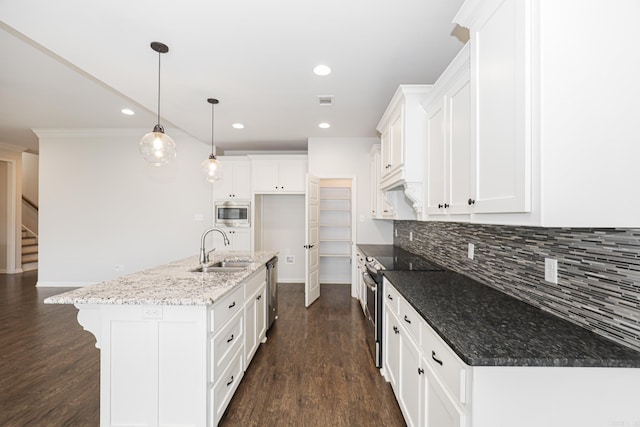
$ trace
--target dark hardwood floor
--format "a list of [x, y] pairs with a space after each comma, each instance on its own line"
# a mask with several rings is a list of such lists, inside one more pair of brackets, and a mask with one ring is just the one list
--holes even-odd
[[76, 320], [77, 309], [70, 305], [44, 305], [43, 300], [47, 297], [68, 290], [63, 288], [36, 288], [37, 272], [33, 271], [15, 275], [0, 275], [0, 426], [22, 427], [27, 426], [99, 426], [99, 351], [95, 346], [95, 339], [92, 334], [83, 330]]
[[320, 299], [307, 309], [304, 305], [304, 285], [279, 284], [279, 317], [269, 332], [267, 342], [260, 346], [219, 426], [405, 426], [404, 421], [390, 386], [375, 367], [366, 345], [364, 317], [358, 302], [350, 296], [350, 287], [346, 285], [322, 285]]
[[[349, 296], [349, 285], [322, 285], [322, 297], [307, 310], [304, 306], [304, 290], [302, 285], [279, 284], [279, 318], [270, 332], [268, 341], [259, 348], [220, 425], [229, 426], [403, 426], [404, 422], [391, 388], [374, 367], [364, 340], [364, 320], [359, 304]], [[46, 297], [68, 290], [61, 288], [36, 288], [37, 272], [29, 272], [18, 275], [0, 275], [0, 427], [49, 426], [93, 427], [99, 425], [99, 350], [95, 348], [95, 338], [76, 322], [77, 309], [70, 305], [44, 305], [43, 301]]]

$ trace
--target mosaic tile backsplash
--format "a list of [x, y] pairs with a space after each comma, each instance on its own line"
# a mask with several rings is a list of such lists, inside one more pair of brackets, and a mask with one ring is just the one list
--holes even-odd
[[[586, 328], [617, 342], [640, 351], [640, 229], [628, 229], [542, 228], [439, 222], [395, 221], [393, 226], [397, 231], [394, 244], [414, 253], [427, 257], [445, 267], [468, 276], [526, 302]], [[545, 281], [545, 257], [558, 259], [558, 285]], [[468, 243], [473, 243], [475, 247], [473, 261], [468, 256]], [[413, 240], [408, 237], [411, 231]]]

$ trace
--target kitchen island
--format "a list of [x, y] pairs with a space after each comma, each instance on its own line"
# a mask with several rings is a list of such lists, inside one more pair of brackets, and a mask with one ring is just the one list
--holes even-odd
[[225, 260], [250, 261], [246, 267], [230, 271], [196, 272], [198, 256], [191, 257], [101, 283], [47, 298], [45, 304], [74, 304], [78, 309], [78, 322], [96, 337], [96, 347], [101, 350], [100, 426], [161, 426], [165, 425], [198, 426], [216, 425], [227, 406], [260, 342], [266, 340], [266, 262], [276, 255], [275, 251], [240, 252], [236, 251], [220, 251], [212, 255], [211, 263]]

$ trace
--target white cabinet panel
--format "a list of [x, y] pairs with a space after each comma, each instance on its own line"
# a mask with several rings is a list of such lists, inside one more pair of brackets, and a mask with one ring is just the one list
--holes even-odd
[[305, 181], [308, 168], [306, 155], [296, 155], [282, 156], [268, 155], [266, 156], [249, 156], [251, 160], [251, 185], [253, 193], [260, 193], [264, 194], [275, 193], [305, 193]]
[[213, 183], [212, 185], [214, 201], [219, 200], [249, 200], [251, 196], [251, 165], [247, 156], [217, 156], [222, 166], [222, 172], [220, 180]]

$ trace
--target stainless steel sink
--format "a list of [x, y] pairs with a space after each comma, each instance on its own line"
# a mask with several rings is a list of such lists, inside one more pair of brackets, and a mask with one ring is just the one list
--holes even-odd
[[246, 268], [251, 265], [252, 261], [240, 260], [224, 260], [205, 265], [199, 266], [189, 271], [193, 272], [235, 272], [240, 271]]

